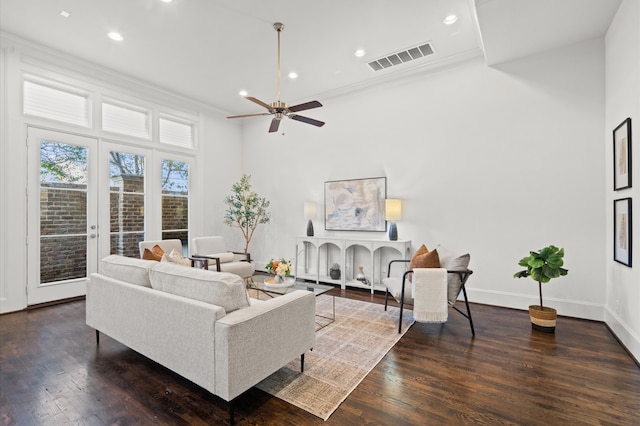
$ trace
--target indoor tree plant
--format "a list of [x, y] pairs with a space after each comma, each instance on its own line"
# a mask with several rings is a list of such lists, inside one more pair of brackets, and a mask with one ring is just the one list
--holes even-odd
[[252, 189], [250, 181], [250, 175], [243, 174], [240, 180], [232, 185], [232, 195], [225, 197], [225, 203], [227, 207], [224, 220], [226, 224], [232, 227], [238, 227], [242, 232], [246, 242], [244, 250], [247, 254], [251, 239], [255, 230], [259, 224], [267, 224], [270, 220], [270, 215], [267, 209], [271, 203], [263, 197], [258, 196]]
[[538, 282], [540, 305], [529, 305], [529, 311], [532, 327], [536, 330], [551, 333], [555, 331], [557, 311], [553, 308], [543, 306], [542, 291], [542, 284], [548, 282], [552, 279], [567, 275], [568, 270], [563, 268], [564, 249], [550, 245], [536, 252], [531, 250], [529, 255], [521, 259], [517, 265], [528, 268], [514, 274], [514, 278], [531, 277], [533, 280]]

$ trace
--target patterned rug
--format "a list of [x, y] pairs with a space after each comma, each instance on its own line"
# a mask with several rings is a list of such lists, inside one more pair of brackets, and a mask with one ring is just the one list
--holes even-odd
[[[412, 312], [404, 312], [402, 334], [398, 334], [398, 322], [399, 308], [391, 307], [385, 312], [382, 305], [335, 297], [336, 321], [317, 331], [315, 349], [305, 354], [305, 372], [300, 374], [300, 359], [295, 360], [258, 384], [258, 388], [326, 420], [379, 362], [409, 328], [413, 321]], [[317, 298], [316, 313], [325, 316], [332, 316], [332, 296], [322, 295]]]

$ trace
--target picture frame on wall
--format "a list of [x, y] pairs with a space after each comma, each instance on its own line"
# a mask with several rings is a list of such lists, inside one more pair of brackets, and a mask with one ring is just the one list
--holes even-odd
[[340, 231], [386, 231], [385, 209], [386, 189], [386, 177], [370, 178], [332, 181], [327, 181], [324, 188], [325, 196], [325, 230]]
[[631, 197], [614, 200], [614, 207], [613, 211], [614, 221], [614, 259], [615, 261], [630, 267], [632, 266], [632, 202]]
[[632, 172], [631, 149], [632, 144], [631, 133], [631, 118], [626, 118], [622, 123], [615, 128], [613, 132], [614, 154], [613, 160], [614, 162], [614, 190], [618, 190], [632, 187], [632, 181], [631, 176]]

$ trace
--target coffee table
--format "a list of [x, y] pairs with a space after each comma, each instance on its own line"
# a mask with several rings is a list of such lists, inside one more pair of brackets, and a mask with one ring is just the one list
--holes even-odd
[[[250, 289], [256, 290], [259, 298], [260, 293], [264, 294], [272, 298], [281, 295], [289, 293], [296, 290], [305, 290], [313, 292], [317, 297], [328, 292], [335, 288], [331, 286], [298, 280], [296, 279], [292, 285], [287, 287], [276, 287], [268, 286], [264, 283], [264, 279], [269, 278], [268, 276], [263, 277], [256, 277], [249, 283], [247, 288]], [[321, 320], [316, 320], [317, 327], [316, 331], [320, 330], [335, 321], [335, 295], [332, 295], [332, 317], [316, 314], [316, 317], [323, 319]]]

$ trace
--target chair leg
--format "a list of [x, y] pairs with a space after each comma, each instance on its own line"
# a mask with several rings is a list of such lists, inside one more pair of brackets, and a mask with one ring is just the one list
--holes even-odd
[[304, 371], [304, 361], [305, 357], [304, 353], [302, 354], [301, 355], [301, 373], [305, 372]]
[[472, 333], [472, 336], [476, 337], [475, 336], [475, 331], [473, 322], [470, 310], [470, 308], [468, 300], [465, 286], [463, 284], [462, 289], [465, 301], [465, 303], [467, 311], [467, 317], [469, 321]]
[[385, 294], [385, 299], [384, 310], [387, 311], [388, 301], [389, 293], [388, 289], [386, 289]]
[[[400, 300], [400, 307], [399, 318], [398, 333], [401, 334], [402, 320], [403, 313], [404, 297]], [[404, 296], [403, 294], [402, 296]]]
[[99, 332], [98, 330], [94, 330], [96, 331], [96, 344], [99, 345], [99, 340], [100, 342], [99, 336]]

